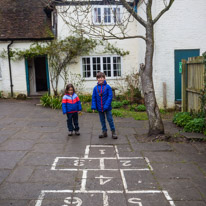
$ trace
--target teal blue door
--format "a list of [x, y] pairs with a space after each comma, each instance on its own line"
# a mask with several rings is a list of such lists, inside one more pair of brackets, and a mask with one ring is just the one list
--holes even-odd
[[179, 71], [179, 61], [180, 63], [182, 59], [184, 59], [188, 60], [189, 57], [199, 56], [200, 55], [200, 51], [199, 49], [196, 49], [192, 50], [175, 50], [175, 101], [181, 101], [182, 97], [181, 96], [181, 73]]

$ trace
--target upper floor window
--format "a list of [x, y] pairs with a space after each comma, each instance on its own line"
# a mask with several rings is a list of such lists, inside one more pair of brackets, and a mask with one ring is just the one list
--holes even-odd
[[93, 23], [97, 25], [102, 24], [108, 25], [109, 24], [117, 24], [121, 23], [122, 7], [123, 6], [119, 6], [115, 5], [116, 6], [97, 6], [93, 7]]
[[89, 79], [90, 78], [96, 78], [97, 73], [101, 71], [102, 72], [104, 72], [106, 76], [110, 78], [119, 77], [121, 76], [122, 69], [121, 66], [121, 57], [119, 56], [105, 56], [95, 57], [91, 56], [93, 57], [83, 57], [82, 60], [82, 74], [83, 78]]

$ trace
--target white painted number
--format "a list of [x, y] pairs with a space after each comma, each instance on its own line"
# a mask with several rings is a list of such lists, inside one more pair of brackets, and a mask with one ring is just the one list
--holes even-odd
[[67, 197], [66, 199], [65, 197], [64, 203], [65, 203], [67, 204], [61, 206], [67, 206], [73, 204], [71, 205], [75, 204], [77, 206], [81, 206], [82, 204], [82, 200], [81, 199], [77, 197], [73, 197], [73, 200], [71, 197]]
[[98, 150], [101, 152], [99, 153], [103, 155], [104, 153], [105, 155], [105, 150]]
[[131, 161], [129, 160], [130, 161], [123, 160], [119, 161], [123, 163], [121, 164], [126, 167], [129, 166], [131, 166]]
[[130, 198], [128, 201], [129, 203], [136, 204], [139, 206], [143, 206], [141, 202], [140, 203], [141, 199], [137, 198]]
[[95, 177], [96, 179], [100, 179], [100, 185], [103, 185], [111, 181], [113, 177], [105, 177], [102, 175], [98, 176], [100, 177]]
[[84, 166], [84, 160], [74, 160], [74, 166]]

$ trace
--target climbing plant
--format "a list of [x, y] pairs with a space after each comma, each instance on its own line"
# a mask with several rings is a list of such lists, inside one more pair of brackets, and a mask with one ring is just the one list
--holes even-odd
[[[54, 95], [58, 95], [58, 86], [60, 75], [65, 82], [65, 86], [71, 78], [71, 75], [68, 70], [69, 65], [76, 63], [75, 60], [78, 56], [85, 55], [89, 53], [93, 50], [99, 45], [104, 47], [103, 53], [107, 52], [108, 53], [115, 54], [123, 56], [127, 55], [129, 52], [116, 47], [109, 43], [109, 42], [91, 39], [80, 37], [70, 36], [62, 40], [55, 39], [51, 41], [47, 42], [35, 43], [31, 45], [29, 49], [23, 50], [15, 49], [11, 49], [9, 54], [12, 60], [17, 61], [23, 58], [29, 59], [34, 57], [39, 56], [47, 55], [48, 59], [51, 85]], [[0, 56], [5, 57], [7, 56], [7, 52], [5, 49]]]

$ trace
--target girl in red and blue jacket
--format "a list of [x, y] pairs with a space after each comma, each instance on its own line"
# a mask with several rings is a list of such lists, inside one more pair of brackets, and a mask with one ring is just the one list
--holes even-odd
[[66, 87], [65, 94], [63, 97], [62, 102], [62, 108], [63, 114], [67, 114], [67, 125], [69, 132], [69, 136], [72, 136], [73, 134], [73, 132], [74, 130], [76, 135], [80, 135], [79, 130], [78, 117], [78, 113], [82, 110], [81, 103], [79, 98], [75, 92], [74, 86], [72, 84], [68, 84]]

